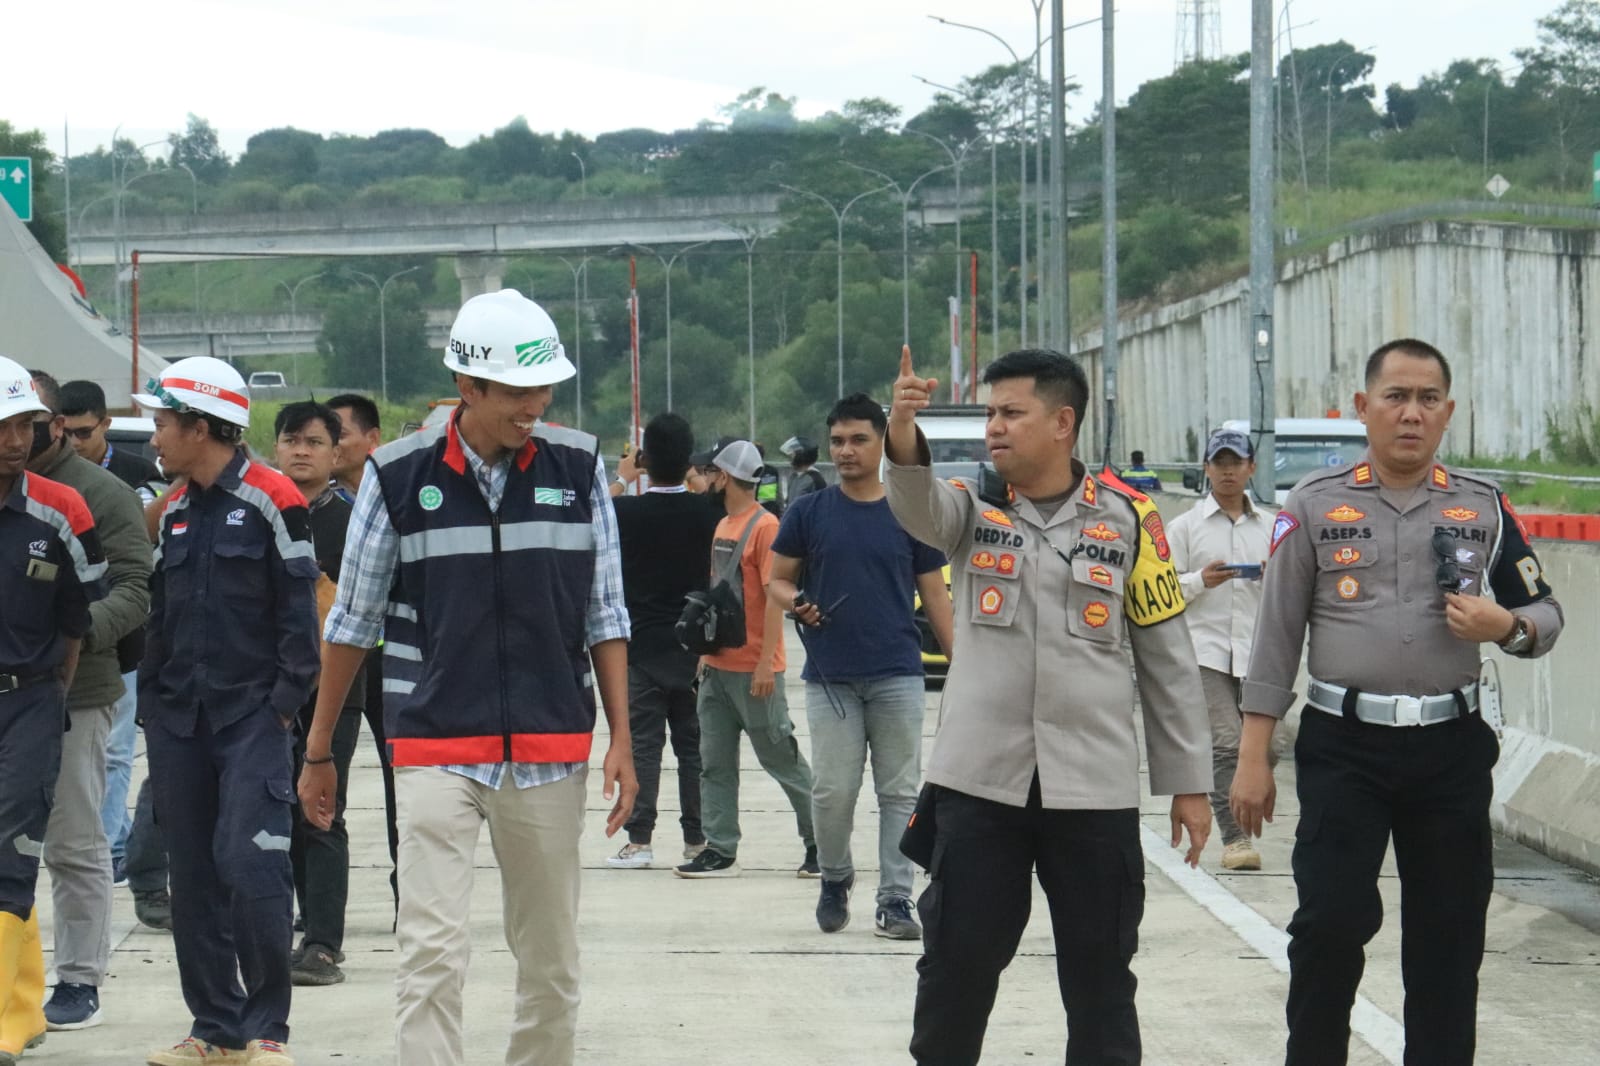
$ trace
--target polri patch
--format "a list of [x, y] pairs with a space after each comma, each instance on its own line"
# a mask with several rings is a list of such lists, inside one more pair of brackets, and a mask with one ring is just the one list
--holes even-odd
[[1004, 595], [998, 587], [990, 586], [982, 592], [979, 602], [979, 608], [981, 613], [987, 616], [994, 616], [999, 614], [1004, 604]]

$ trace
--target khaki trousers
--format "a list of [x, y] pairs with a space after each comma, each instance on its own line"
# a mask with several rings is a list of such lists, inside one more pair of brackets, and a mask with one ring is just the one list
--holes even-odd
[[506, 1060], [507, 1066], [569, 1066], [573, 1060], [579, 989], [579, 958], [576, 930], [580, 875], [578, 846], [585, 808], [586, 769], [555, 783], [518, 790], [509, 773], [498, 791], [437, 767], [397, 767], [395, 772], [399, 842], [399, 883], [397, 1005], [397, 1063], [401, 1066], [441, 1066], [463, 1063], [462, 994], [471, 949], [469, 927], [474, 855], [481, 825], [488, 823], [492, 847], [501, 872], [505, 939], [517, 963], [515, 1008]]

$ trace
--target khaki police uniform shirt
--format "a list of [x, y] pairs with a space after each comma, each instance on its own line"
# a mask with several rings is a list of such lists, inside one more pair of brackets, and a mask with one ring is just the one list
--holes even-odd
[[888, 464], [887, 497], [896, 519], [916, 538], [943, 551], [951, 562], [956, 647], [943, 693], [941, 724], [927, 768], [927, 781], [992, 801], [1024, 807], [1037, 768], [1043, 807], [1055, 809], [1126, 809], [1140, 804], [1139, 761], [1134, 722], [1134, 677], [1142, 700], [1151, 791], [1157, 794], [1205, 793], [1212, 787], [1210, 733], [1196, 662], [1182, 614], [1183, 604], [1160, 516], [1148, 501], [1141, 503], [1086, 476], [1048, 521], [1025, 497], [999, 506], [981, 500], [972, 481], [937, 481], [929, 467]]
[[1419, 488], [1402, 490], [1383, 489], [1369, 460], [1310, 474], [1295, 487], [1274, 525], [1255, 644], [1241, 701], [1244, 711], [1282, 718], [1294, 701], [1293, 683], [1310, 626], [1309, 673], [1319, 681], [1378, 695], [1428, 696], [1447, 693], [1474, 685], [1480, 670], [1480, 646], [1454, 637], [1448, 629], [1432, 539], [1439, 530], [1451, 535], [1462, 595], [1493, 594], [1496, 601], [1534, 624], [1538, 638], [1527, 658], [1547, 653], [1561, 632], [1564, 618], [1514, 510], [1493, 483], [1437, 465]]

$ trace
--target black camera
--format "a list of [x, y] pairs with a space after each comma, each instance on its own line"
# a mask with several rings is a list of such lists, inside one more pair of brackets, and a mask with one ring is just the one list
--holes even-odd
[[1431, 541], [1436, 564], [1435, 579], [1437, 587], [1445, 593], [1460, 592], [1460, 574], [1457, 556], [1457, 538], [1448, 532], [1442, 530], [1434, 533]]

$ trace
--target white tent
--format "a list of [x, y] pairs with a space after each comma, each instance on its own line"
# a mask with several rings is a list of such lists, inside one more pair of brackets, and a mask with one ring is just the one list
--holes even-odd
[[[0, 353], [29, 368], [47, 371], [61, 381], [88, 379], [99, 383], [105, 392], [109, 408], [127, 409], [132, 381], [131, 342], [79, 294], [75, 285], [54, 263], [9, 206], [0, 201]], [[159, 374], [168, 362], [141, 345], [138, 372], [141, 379]]]

